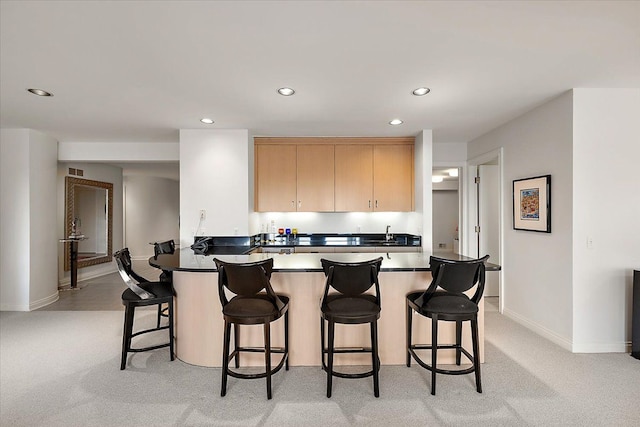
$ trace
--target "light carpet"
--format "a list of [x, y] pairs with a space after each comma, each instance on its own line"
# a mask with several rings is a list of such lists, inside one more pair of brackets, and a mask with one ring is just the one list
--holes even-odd
[[[374, 398], [371, 378], [355, 380], [334, 379], [333, 398], [325, 397], [325, 374], [317, 367], [293, 367], [288, 371], [281, 370], [274, 378], [272, 400], [266, 400], [265, 380], [241, 380], [230, 378], [226, 397], [220, 397], [220, 369], [191, 366], [178, 360], [169, 362], [168, 348], [132, 355], [125, 371], [118, 370], [123, 316], [122, 311], [33, 311], [35, 312], [0, 312], [0, 426], [346, 426], [351, 425], [374, 426], [472, 426], [556, 425], [561, 426], [636, 426], [640, 424], [640, 362], [626, 354], [572, 354], [495, 312], [486, 312], [486, 363], [482, 365], [483, 394], [476, 393], [472, 375], [458, 376], [438, 375], [438, 396], [429, 395], [430, 373], [416, 366], [382, 366], [380, 398]], [[155, 320], [155, 310], [139, 312], [136, 322], [151, 325]]]

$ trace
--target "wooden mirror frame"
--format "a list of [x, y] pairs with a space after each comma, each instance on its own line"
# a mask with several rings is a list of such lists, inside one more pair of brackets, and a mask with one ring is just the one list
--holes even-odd
[[[113, 213], [113, 185], [112, 183], [65, 176], [65, 194], [66, 192], [65, 205], [66, 218], [65, 225], [65, 238], [71, 235], [74, 209], [75, 195], [75, 186], [78, 185], [88, 187], [93, 187], [99, 189], [105, 189], [107, 193], [107, 248], [105, 256], [96, 257], [85, 259], [78, 259], [76, 268], [80, 268], [103, 263], [111, 262], [112, 258], [112, 235]], [[70, 271], [70, 245], [64, 245], [64, 271]]]

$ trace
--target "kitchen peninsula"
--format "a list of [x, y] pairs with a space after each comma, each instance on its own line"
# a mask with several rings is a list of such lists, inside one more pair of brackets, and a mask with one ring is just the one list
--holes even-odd
[[[320, 263], [321, 257], [344, 262], [356, 262], [383, 257], [379, 279], [381, 289], [382, 311], [378, 326], [381, 364], [404, 365], [406, 358], [405, 341], [406, 293], [427, 288], [430, 282], [429, 253], [392, 253], [380, 252], [358, 253], [256, 253], [235, 255], [199, 254], [188, 247], [172, 254], [164, 254], [148, 259], [151, 266], [172, 272], [176, 296], [176, 352], [179, 359], [190, 364], [212, 367], [221, 367], [222, 353], [222, 317], [218, 293], [217, 270], [213, 259], [217, 257], [226, 262], [251, 262], [273, 257], [274, 267], [271, 282], [273, 289], [290, 297], [290, 352], [289, 361], [292, 366], [320, 366], [320, 322], [319, 303], [324, 289], [325, 279]], [[369, 345], [368, 330], [364, 324], [362, 328], [352, 326], [348, 330], [336, 329], [336, 345]], [[430, 320], [415, 319], [413, 335], [423, 343], [430, 340]], [[262, 328], [244, 329], [240, 340], [245, 345], [260, 346], [262, 342]], [[479, 317], [480, 351], [484, 355], [484, 305], [481, 301]], [[337, 358], [337, 364], [367, 364], [367, 358], [350, 355], [348, 359]], [[441, 341], [454, 340], [455, 324], [442, 329]], [[273, 346], [283, 346], [282, 327], [274, 326]], [[261, 365], [263, 356], [250, 354], [243, 357], [243, 363]], [[488, 275], [500, 269], [498, 265], [487, 264]], [[452, 259], [468, 259], [455, 254], [448, 253], [441, 256]], [[465, 329], [462, 343], [470, 343], [470, 332]], [[453, 351], [451, 355], [443, 353], [442, 361], [453, 360]]]

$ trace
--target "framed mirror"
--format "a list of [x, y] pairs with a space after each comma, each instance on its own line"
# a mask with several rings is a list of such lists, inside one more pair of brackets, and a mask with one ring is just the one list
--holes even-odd
[[[66, 216], [65, 227], [65, 238], [72, 236], [79, 238], [78, 247], [77, 268], [110, 262], [112, 258], [113, 184], [107, 182], [97, 181], [67, 176], [65, 180], [65, 190], [66, 194], [65, 205]], [[70, 271], [70, 245], [65, 245], [64, 270]]]

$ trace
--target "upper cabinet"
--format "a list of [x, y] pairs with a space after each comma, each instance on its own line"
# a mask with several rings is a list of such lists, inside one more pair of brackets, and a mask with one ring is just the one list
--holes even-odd
[[312, 212], [329, 212], [334, 211], [334, 145], [297, 145], [297, 211]]
[[369, 145], [337, 145], [335, 148], [335, 210], [344, 212], [349, 211], [364, 212], [373, 210], [373, 146]]
[[261, 145], [255, 144], [255, 211], [295, 211], [296, 191], [296, 157], [296, 145]]
[[264, 144], [255, 144], [255, 201], [256, 211], [293, 212], [297, 211], [316, 212], [334, 211], [334, 145]]
[[414, 204], [413, 138], [255, 138], [255, 201], [256, 211], [370, 212], [375, 211], [413, 211]]
[[336, 170], [335, 179], [336, 186], [335, 193], [335, 211], [412, 211], [414, 206], [413, 197], [414, 190], [413, 151], [413, 144], [403, 144], [377, 143], [379, 144], [336, 145], [335, 150], [336, 155], [335, 166]]
[[373, 150], [373, 165], [374, 211], [412, 211], [414, 204], [413, 200], [414, 188], [414, 166], [413, 145], [374, 145]]

